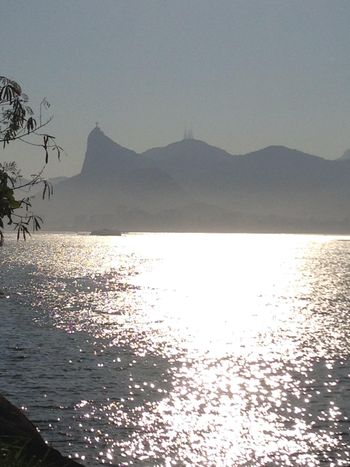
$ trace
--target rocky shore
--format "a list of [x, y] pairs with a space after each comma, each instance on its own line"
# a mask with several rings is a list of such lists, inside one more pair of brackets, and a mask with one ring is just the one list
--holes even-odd
[[81, 464], [62, 455], [55, 449], [47, 445], [38, 432], [36, 428], [23, 413], [3, 396], [0, 394], [0, 465], [6, 467], [18, 466], [43, 467], [83, 467]]

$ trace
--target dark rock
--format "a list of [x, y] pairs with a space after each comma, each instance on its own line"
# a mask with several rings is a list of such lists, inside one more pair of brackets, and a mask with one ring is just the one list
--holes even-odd
[[17, 463], [16, 465], [35, 465], [46, 467], [77, 467], [83, 465], [63, 456], [55, 449], [47, 445], [42, 438], [35, 427], [20, 410], [8, 401], [4, 396], [0, 395], [0, 465], [11, 465], [14, 450]]

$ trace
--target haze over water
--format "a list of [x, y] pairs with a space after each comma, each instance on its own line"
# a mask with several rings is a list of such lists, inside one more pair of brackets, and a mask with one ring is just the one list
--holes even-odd
[[67, 453], [83, 456], [87, 465], [225, 465], [229, 466], [304, 465], [348, 465], [350, 461], [349, 438], [350, 343], [349, 334], [349, 267], [350, 245], [347, 237], [287, 235], [204, 234], [138, 234], [104, 238], [70, 234], [42, 234], [18, 245], [11, 236], [1, 254], [0, 286], [7, 294], [0, 301], [1, 336], [0, 345], [1, 354], [0, 371], [2, 388], [13, 401], [28, 408], [28, 415], [39, 425], [44, 437]]

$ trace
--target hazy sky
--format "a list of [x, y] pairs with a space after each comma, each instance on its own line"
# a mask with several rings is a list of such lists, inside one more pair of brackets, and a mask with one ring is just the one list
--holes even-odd
[[[273, 144], [281, 144], [325, 157], [336, 158], [350, 145], [350, 46], [349, 38], [350, 0], [77, 0], [0, 0], [1, 74], [19, 80], [34, 105], [46, 96], [51, 103], [54, 121], [50, 129], [70, 155], [60, 165], [52, 164], [51, 175], [76, 173], [80, 171], [88, 134], [97, 120], [105, 133], [123, 145], [139, 151], [181, 139], [186, 125], [192, 126], [195, 137], [235, 154], [243, 153]], [[18, 161], [28, 169], [39, 163], [39, 156], [29, 153], [27, 147], [19, 143], [0, 154], [0, 160], [13, 158], [15, 153], [20, 154]]]

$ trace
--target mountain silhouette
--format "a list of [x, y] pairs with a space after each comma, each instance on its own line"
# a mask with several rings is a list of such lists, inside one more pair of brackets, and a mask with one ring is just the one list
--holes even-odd
[[350, 149], [347, 149], [343, 154], [338, 160], [341, 161], [346, 161], [350, 160]]
[[84, 230], [106, 227], [142, 231], [247, 231], [296, 232], [350, 232], [350, 218], [348, 212], [348, 201], [350, 197], [350, 164], [333, 161], [282, 146], [271, 146], [243, 155], [234, 155], [197, 139], [189, 138], [162, 147], [150, 149], [141, 154], [121, 146], [105, 135], [97, 126], [88, 136], [86, 154], [81, 173], [65, 180], [55, 186], [55, 195], [49, 203], [40, 203], [39, 207], [46, 220], [46, 228]]

